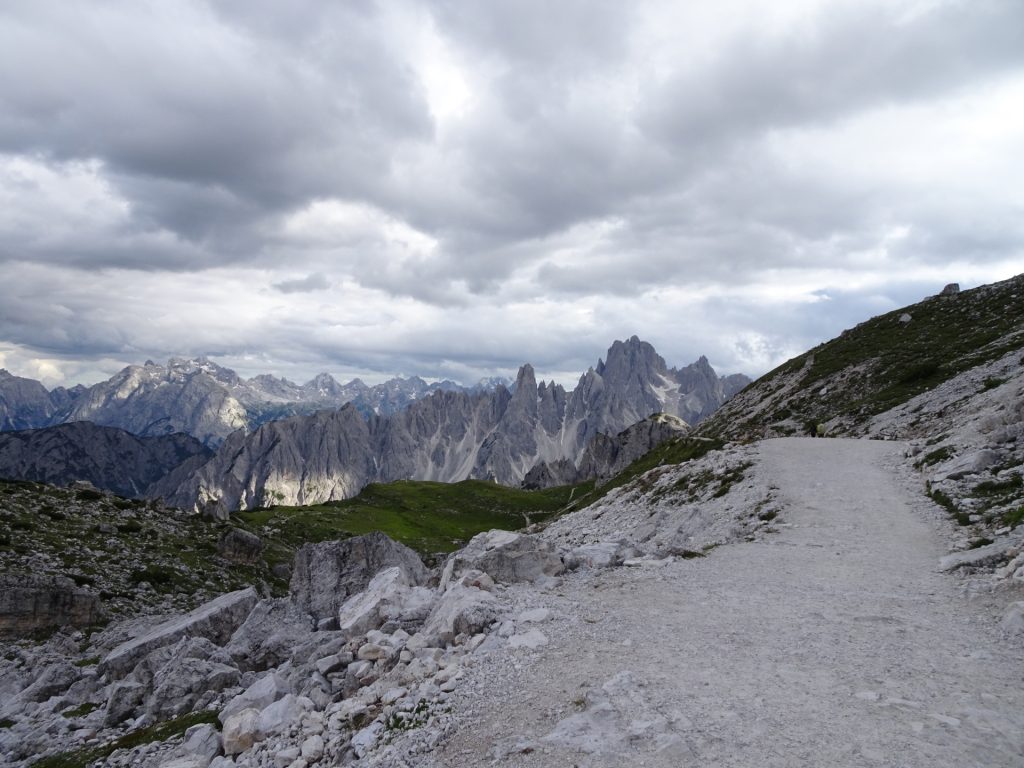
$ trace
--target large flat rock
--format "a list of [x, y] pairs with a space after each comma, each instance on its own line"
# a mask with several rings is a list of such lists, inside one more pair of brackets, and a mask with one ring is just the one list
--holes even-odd
[[100, 670], [116, 678], [122, 677], [133, 669], [140, 660], [154, 650], [175, 642], [187, 635], [206, 638], [219, 645], [225, 644], [246, 619], [258, 600], [256, 589], [250, 588], [222, 595], [187, 614], [161, 623], [145, 634], [121, 644], [109, 653], [101, 663]]

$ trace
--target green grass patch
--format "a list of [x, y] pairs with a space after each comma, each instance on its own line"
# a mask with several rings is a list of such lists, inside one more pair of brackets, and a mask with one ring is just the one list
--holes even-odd
[[1002, 518], [1003, 524], [1014, 528], [1024, 522], [1024, 505], [1014, 510], [1005, 513]]
[[919, 463], [919, 466], [930, 466], [941, 463], [952, 457], [953, 451], [950, 446], [944, 446], [925, 454]]
[[62, 714], [65, 718], [73, 718], [86, 716], [97, 709], [101, 706], [99, 703], [86, 702], [75, 708], [64, 711]]
[[264, 554], [270, 564], [290, 561], [295, 551], [305, 543], [337, 539], [379, 531], [411, 547], [427, 558], [457, 549], [476, 534], [493, 528], [513, 530], [548, 519], [591, 490], [593, 483], [531, 491], [511, 488], [480, 480], [467, 480], [457, 483], [406, 481], [369, 485], [354, 499], [309, 506], [269, 508], [235, 513], [235, 521], [263, 536], [266, 546]]
[[997, 481], [984, 481], [976, 485], [973, 490], [973, 495], [1003, 495], [1024, 489], [1024, 478], [1020, 475], [1016, 475], [1005, 480]]
[[987, 391], [998, 387], [1007, 381], [1007, 379], [995, 377], [989, 377], [983, 380], [982, 391]]
[[118, 749], [129, 749], [145, 744], [164, 741], [183, 734], [191, 726], [201, 724], [210, 724], [219, 727], [216, 711], [211, 710], [190, 714], [129, 733], [115, 740], [102, 745], [62, 753], [33, 762], [30, 768], [85, 768], [96, 761], [103, 760]]
[[15, 721], [9, 718], [2, 718], [0, 721], [0, 730], [4, 729], [8, 729], [12, 727], [16, 724]]

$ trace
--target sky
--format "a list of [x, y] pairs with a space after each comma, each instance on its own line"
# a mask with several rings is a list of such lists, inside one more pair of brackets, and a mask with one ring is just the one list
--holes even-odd
[[872, 316], [919, 300], [953, 281], [965, 288], [1024, 273], [1024, 3], [1014, 0], [718, 0], [714, 3], [601, 0], [270, 1], [266, 0], [37, 1], [0, 4], [0, 367], [54, 385], [99, 381], [131, 363], [204, 354], [246, 376], [269, 372], [302, 382], [321, 371], [374, 383], [396, 374], [470, 382], [532, 362], [540, 377], [570, 384], [616, 340], [638, 334], [675, 366], [706, 355], [719, 372], [756, 375]]

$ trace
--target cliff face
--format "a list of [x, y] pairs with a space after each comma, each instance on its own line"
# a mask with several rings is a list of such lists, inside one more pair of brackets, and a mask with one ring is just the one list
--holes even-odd
[[[555, 383], [538, 383], [532, 366], [524, 364], [511, 391], [500, 384], [492, 392], [438, 391], [387, 417], [365, 416], [354, 406], [265, 424], [249, 434], [231, 435], [208, 463], [174, 486], [167, 482], [158, 489], [171, 505], [225, 511], [274, 504], [308, 504], [351, 497], [369, 483], [408, 479], [454, 482], [472, 477], [517, 486], [537, 463], [569, 462], [574, 468], [597, 436], [616, 435], [654, 413], [697, 418], [723, 402], [725, 387], [704, 358], [682, 371], [668, 368], [650, 345], [635, 338], [613, 344], [605, 360], [584, 374], [571, 394]], [[594, 448], [604, 453], [590, 455], [587, 471], [608, 471], [654, 439], [668, 428], [661, 422], [620, 448]], [[686, 426], [674, 421], [670, 432]]]
[[147, 495], [153, 485], [182, 465], [193, 467], [208, 460], [213, 453], [192, 437], [181, 434], [157, 437], [141, 438], [119, 429], [98, 426], [88, 422], [75, 422], [42, 429], [0, 433], [0, 477], [29, 480], [55, 485], [67, 485], [76, 480], [87, 481], [98, 488], [128, 497], [141, 497]]

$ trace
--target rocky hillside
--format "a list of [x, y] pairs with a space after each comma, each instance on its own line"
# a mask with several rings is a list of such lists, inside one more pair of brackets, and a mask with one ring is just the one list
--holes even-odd
[[153, 437], [138, 437], [120, 429], [98, 426], [88, 422], [74, 422], [48, 428], [0, 433], [0, 478], [29, 480], [63, 487], [75, 481], [84, 481], [98, 488], [126, 497], [145, 497], [149, 489], [175, 471], [184, 467], [190, 469], [207, 461], [213, 453], [193, 437], [182, 434]]
[[911, 440], [911, 453], [932, 497], [963, 527], [959, 547], [1000, 546], [1006, 535], [1024, 519], [1024, 277], [1020, 277], [962, 292], [950, 291], [869, 320], [777, 368], [747, 388], [700, 427], [697, 434], [724, 439], [752, 439], [757, 437], [808, 433], [820, 424], [826, 435]]
[[[1006, 281], [966, 291], [931, 296], [918, 303], [874, 317], [776, 368], [747, 388], [700, 427], [702, 434], [736, 439], [807, 433], [809, 425], [823, 424], [830, 435], [866, 435], [874, 418], [964, 373], [1020, 351], [1024, 345], [1024, 274]], [[938, 412], [922, 415], [919, 431], [931, 428], [923, 420], [942, 419]]]
[[0, 369], [0, 431], [30, 429], [47, 426], [52, 423], [56, 413], [70, 406], [85, 389], [79, 385], [69, 390], [62, 387], [49, 391], [38, 381], [12, 375], [5, 369]]
[[532, 366], [522, 366], [512, 391], [500, 386], [492, 392], [474, 393], [442, 390], [391, 416], [366, 418], [354, 407], [268, 423], [249, 434], [233, 434], [210, 461], [179, 486], [163, 485], [160, 490], [167, 503], [190, 509], [212, 510], [219, 514], [273, 504], [309, 504], [350, 497], [369, 483], [408, 479], [453, 482], [469, 478], [494, 480], [505, 485], [518, 485], [537, 463], [571, 462], [575, 467], [597, 435], [615, 435], [656, 412], [696, 420], [719, 406], [743, 378], [720, 379], [704, 358], [683, 370], [669, 369], [651, 345], [634, 338], [612, 344], [606, 359], [583, 375], [571, 393], [555, 383], [537, 382]]

